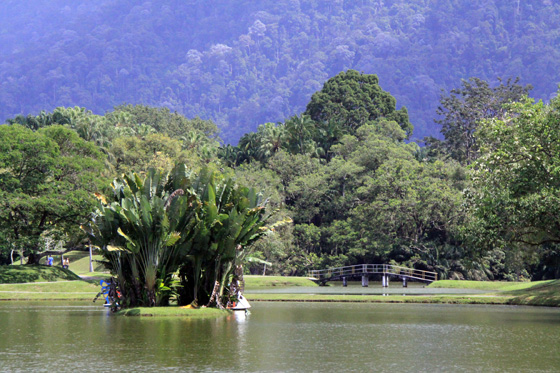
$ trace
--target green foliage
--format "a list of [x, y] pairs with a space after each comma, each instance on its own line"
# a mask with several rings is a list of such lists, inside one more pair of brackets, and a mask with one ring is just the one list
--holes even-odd
[[167, 108], [158, 108], [141, 105], [121, 105], [114, 108], [114, 110], [106, 115], [109, 122], [123, 126], [136, 126], [140, 124], [152, 128], [156, 132], [164, 134], [172, 138], [179, 138], [188, 134], [198, 132], [210, 137], [217, 135], [218, 129], [212, 121], [208, 120], [203, 120], [198, 117], [192, 119], [188, 119], [176, 112], [172, 112]]
[[406, 108], [396, 109], [396, 99], [387, 92], [381, 89], [376, 75], [366, 74], [361, 74], [354, 70], [347, 70], [328, 80], [320, 91], [313, 94], [307, 106], [305, 114], [309, 115], [314, 120], [318, 122], [326, 122], [333, 120], [341, 124], [353, 133], [359, 127], [383, 118], [396, 121], [407, 134], [407, 138], [411, 135], [413, 127], [409, 121]]
[[[371, 262], [394, 263], [438, 272], [440, 278], [514, 280], [524, 278], [549, 278], [558, 277], [557, 201], [556, 158], [558, 99], [547, 105], [528, 102], [503, 107], [529, 90], [510, 80], [494, 88], [478, 78], [463, 82], [463, 87], [442, 98], [440, 111], [445, 141], [431, 139], [428, 149], [405, 141], [412, 131], [405, 109], [396, 110], [394, 97], [379, 88], [377, 77], [350, 70], [334, 77], [312, 98], [307, 110], [317, 110], [315, 119], [310, 112], [290, 117], [283, 123], [266, 123], [242, 137], [238, 146], [217, 147], [210, 121], [189, 120], [166, 109], [127, 105], [99, 117], [82, 108], [58, 108], [49, 113], [13, 119], [34, 131], [16, 124], [0, 129], [6, 133], [0, 142], [0, 178], [4, 205], [16, 208], [4, 211], [0, 241], [5, 262], [11, 249], [39, 250], [48, 242], [65, 242], [68, 247], [84, 237], [74, 232], [83, 218], [68, 221], [49, 216], [24, 225], [23, 208], [42, 206], [77, 205], [82, 218], [92, 211], [91, 193], [98, 190], [98, 172], [89, 172], [88, 163], [105, 158], [104, 175], [130, 174], [113, 182], [113, 198], [100, 207], [91, 234], [103, 251], [123, 296], [121, 302], [124, 306], [166, 304], [174, 297], [184, 304], [223, 306], [229, 298], [228, 286], [242, 276], [241, 262], [246, 264], [244, 272], [291, 275], [304, 274], [307, 269]], [[263, 207], [266, 201], [278, 214], [270, 221]], [[263, 197], [242, 185], [268, 190]], [[177, 162], [189, 164], [189, 171], [172, 167]], [[59, 199], [41, 195], [57, 191]], [[474, 161], [470, 172], [463, 165]]]
[[26, 254], [33, 254], [41, 251], [39, 244], [41, 235], [50, 231], [57, 231], [68, 236], [70, 244], [77, 244], [82, 237], [79, 233], [79, 224], [87, 220], [89, 213], [95, 204], [93, 194], [104, 180], [100, 175], [102, 167], [101, 154], [94, 145], [83, 140], [73, 131], [58, 125], [49, 126], [34, 132], [17, 125], [0, 126], [0, 199], [2, 206], [0, 210], [0, 228], [5, 238], [19, 249], [25, 249]]
[[[149, 306], [167, 305], [172, 294], [177, 291], [180, 304], [213, 302], [220, 307], [228, 300], [221, 297], [237, 266], [242, 264], [248, 252], [246, 248], [264, 233], [267, 217], [261, 196], [251, 189], [236, 185], [232, 179], [223, 179], [208, 169], [203, 169], [197, 177], [183, 165], [177, 165], [168, 175], [151, 169], [144, 180], [136, 174], [131, 174], [122, 180], [115, 180], [112, 185], [114, 196], [113, 201], [105, 200], [97, 211], [88, 232], [90, 237], [110, 263], [111, 271], [116, 275], [117, 287], [121, 293], [120, 304], [127, 307], [141, 305]], [[181, 288], [174, 284], [173, 274], [180, 269]], [[214, 284], [219, 283], [219, 289], [215, 289]]]
[[116, 275], [119, 282], [118, 286], [123, 296], [122, 302], [129, 306], [144, 304], [151, 306], [165, 304], [169, 301], [169, 297], [162, 296], [156, 291], [161, 289], [155, 286], [159, 280], [166, 282], [179, 267], [178, 252], [189, 238], [188, 234], [193, 224], [190, 219], [196, 212], [188, 206], [195, 200], [191, 195], [184, 198], [185, 190], [176, 188], [181, 184], [185, 185], [189, 176], [184, 169], [177, 167], [170, 177], [152, 169], [143, 181], [137, 174], [130, 174], [121, 181], [115, 180], [112, 184], [114, 195], [112, 201], [104, 201], [95, 214], [88, 233], [93, 243], [97, 245], [111, 265], [111, 271]]
[[535, 104], [532, 100], [528, 99], [520, 103], [509, 106], [509, 110], [500, 118], [496, 118], [486, 121], [480, 128], [476, 135], [480, 145], [480, 157], [474, 165], [472, 173], [473, 189], [468, 192], [469, 211], [472, 217], [466, 231], [476, 248], [486, 248], [491, 245], [503, 247], [521, 247], [560, 242], [557, 228], [560, 223], [557, 218], [560, 212], [559, 188], [560, 182], [560, 148], [558, 148], [560, 129], [560, 99], [553, 99], [549, 106], [540, 102]]
[[267, 229], [264, 225], [269, 218], [265, 211], [265, 200], [254, 189], [241, 186], [236, 184], [233, 179], [218, 180], [215, 174], [203, 170], [195, 184], [197, 199], [199, 206], [196, 222], [192, 230], [192, 239], [188, 241], [186, 246], [188, 253], [189, 262], [184, 264], [181, 270], [182, 289], [180, 303], [192, 302], [198, 304], [213, 302], [219, 305], [228, 300], [222, 298], [225, 289], [232, 279], [235, 272], [241, 270], [241, 266], [249, 252], [248, 247], [265, 233]]
[[135, 136], [127, 137], [119, 137], [114, 140], [111, 149], [112, 155], [115, 160], [115, 170], [117, 174], [126, 174], [133, 171], [144, 174], [151, 168], [166, 172], [170, 171], [173, 167], [176, 160], [187, 157], [181, 150], [181, 141], [169, 138], [165, 135], [157, 133], [153, 133], [141, 138]]
[[325, 162], [317, 158], [310, 158], [310, 154], [290, 154], [282, 150], [270, 158], [266, 166], [277, 174], [283, 186], [285, 200], [295, 224], [291, 233], [295, 256], [290, 255], [290, 246], [277, 244], [286, 250], [282, 260], [270, 251], [262, 250], [263, 259], [272, 260], [275, 273], [285, 273], [285, 262], [289, 259], [298, 274], [309, 268], [344, 265], [365, 262], [387, 262], [391, 260], [425, 269], [436, 270], [444, 275], [453, 262], [461, 261], [461, 256], [451, 254], [449, 247], [455, 243], [455, 232], [461, 221], [460, 207], [462, 202], [461, 191], [467, 183], [466, 174], [460, 165], [439, 161], [431, 163], [420, 161], [415, 157], [418, 145], [402, 143], [407, 134], [395, 121], [379, 120], [375, 124], [363, 125], [355, 130], [355, 135], [343, 135], [331, 149], [331, 158]]
[[482, 120], [500, 117], [505, 111], [504, 105], [521, 100], [526, 95], [532, 87], [528, 85], [524, 87], [518, 84], [519, 79], [514, 80], [508, 79], [505, 84], [500, 80], [499, 86], [491, 87], [486, 81], [476, 78], [471, 78], [467, 80], [462, 80], [462, 88], [451, 90], [449, 96], [442, 96], [437, 112], [441, 119], [435, 121], [441, 126], [441, 132], [445, 138], [442, 142], [432, 139], [428, 140], [431, 146], [463, 164], [471, 164], [477, 157], [479, 148], [476, 140], [475, 133]]

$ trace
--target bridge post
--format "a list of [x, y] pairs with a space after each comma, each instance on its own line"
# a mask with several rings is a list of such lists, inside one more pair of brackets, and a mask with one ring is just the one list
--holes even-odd
[[368, 276], [364, 275], [362, 277], [362, 287], [368, 287], [369, 285], [369, 280]]
[[403, 277], [403, 287], [407, 287], [407, 278], [405, 277]]
[[384, 287], [388, 287], [389, 285], [389, 276], [387, 274], [383, 274], [382, 279], [382, 286]]
[[342, 278], [343, 282], [343, 287], [347, 287], [347, 277], [344, 277]]

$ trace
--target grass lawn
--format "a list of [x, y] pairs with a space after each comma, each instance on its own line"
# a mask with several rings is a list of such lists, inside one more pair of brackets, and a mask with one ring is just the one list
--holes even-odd
[[554, 280], [530, 282], [495, 282], [442, 280], [431, 284], [428, 288], [475, 289], [489, 291], [485, 294], [467, 295], [435, 294], [431, 295], [391, 295], [387, 296], [377, 295], [308, 294], [244, 294], [249, 301], [287, 301], [310, 302], [359, 302], [382, 303], [436, 303], [459, 304], [498, 304], [521, 305], [549, 306], [560, 307], [560, 280]]
[[6, 266], [0, 266], [0, 300], [92, 300], [100, 290], [100, 286], [91, 282], [84, 281], [78, 276], [70, 270], [55, 266], [35, 265], [37, 266], [23, 266], [10, 265]]
[[318, 285], [306, 277], [275, 276], [267, 276], [249, 275], [244, 276], [245, 284], [245, 289], [261, 289], [271, 287], [291, 287], [296, 286], [303, 287], [313, 287]]
[[473, 289], [494, 291], [501, 291], [518, 290], [529, 289], [537, 285], [548, 283], [552, 281], [522, 282], [488, 281], [478, 281], [456, 280], [439, 280], [441, 281], [436, 281], [427, 286], [429, 288], [440, 288], [463, 289]]
[[[480, 289], [488, 292], [484, 294], [468, 295], [434, 294], [430, 295], [391, 295], [387, 296], [377, 295], [310, 294], [251, 294], [250, 290], [271, 289], [281, 287], [312, 287], [317, 285], [305, 277], [259, 276], [245, 276], [247, 294], [245, 294], [249, 301], [290, 301], [313, 302], [367, 302], [390, 303], [441, 303], [464, 304], [508, 304], [515, 305], [560, 306], [560, 280], [529, 282], [495, 282], [443, 280], [432, 283], [426, 288]], [[83, 281], [71, 271], [54, 266], [50, 267], [42, 265], [34, 266], [14, 266], [0, 266], [0, 286], [0, 300], [93, 300], [100, 289], [98, 282], [90, 281]], [[128, 316], [163, 316], [218, 317], [222, 311], [211, 309], [186, 309], [178, 307], [161, 307], [157, 308], [138, 308], [122, 311]]]
[[526, 305], [553, 306], [558, 307], [560, 306], [560, 280], [552, 280], [550, 281], [543, 281], [532, 283], [535, 285], [527, 289], [509, 289], [503, 293], [514, 297], [511, 304]]
[[44, 281], [66, 281], [79, 280], [81, 278], [71, 271], [61, 267], [40, 265], [31, 266], [23, 265], [9, 265], [5, 266], [0, 266], [0, 284], [13, 283], [46, 282]]
[[49, 282], [45, 283], [41, 282], [36, 282], [21, 284], [0, 284], [0, 300], [93, 300], [99, 291], [101, 286], [84, 281], [78, 280], [76, 281], [67, 281]]
[[64, 255], [64, 257], [69, 259], [70, 262], [69, 269], [80, 276], [103, 277], [110, 277], [110, 275], [105, 268], [100, 262], [104, 258], [100, 255], [93, 255], [93, 266], [94, 272], [89, 272], [89, 252], [85, 251], [72, 251]]
[[[69, 269], [79, 276], [84, 276], [100, 278], [108, 278], [110, 275], [101, 262], [104, 258], [100, 255], [95, 254], [92, 256], [93, 262], [93, 272], [89, 271], [89, 251], [76, 251], [71, 251], [63, 255], [64, 258], [68, 258], [70, 262]], [[54, 257], [54, 266], [52, 267], [62, 268], [59, 254]], [[47, 257], [40, 258], [40, 264], [46, 265]], [[19, 262], [13, 264], [18, 266]], [[2, 281], [0, 278], [0, 284]]]
[[250, 301], [284, 301], [307, 302], [344, 302], [367, 303], [433, 303], [456, 304], [508, 304], [508, 300], [512, 297], [505, 296], [473, 295], [452, 295], [414, 296], [390, 295], [386, 296], [378, 295], [351, 295], [329, 294], [245, 294], [246, 298]]

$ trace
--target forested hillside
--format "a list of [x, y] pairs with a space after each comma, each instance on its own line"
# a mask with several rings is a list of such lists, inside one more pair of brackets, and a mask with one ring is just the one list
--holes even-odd
[[327, 79], [349, 68], [378, 76], [381, 87], [395, 96], [398, 108], [406, 106], [414, 131], [412, 139], [439, 133], [439, 126], [434, 123], [440, 93], [459, 86], [461, 79], [477, 77], [496, 84], [498, 78], [521, 77], [521, 83], [534, 85], [532, 96], [548, 101], [560, 81], [560, 4], [555, 1], [495, 0], [479, 1], [437, 0], [289, 0], [233, 1], [169, 0], [138, 2], [119, 0], [88, 1], [80, 0], [20, 1], [9, 0], [0, 2], [0, 123], [19, 114], [35, 114], [61, 106], [82, 106], [100, 115], [123, 103], [142, 104], [165, 107], [191, 118], [212, 119], [222, 129], [221, 138], [234, 145], [242, 134], [255, 130], [259, 124], [281, 121], [303, 112], [313, 93], [319, 90]]
[[[560, 188], [560, 98], [553, 98], [549, 104], [535, 103], [526, 96], [529, 88], [512, 79], [494, 87], [474, 77], [442, 97], [439, 109], [443, 139], [430, 139], [424, 148], [409, 140], [412, 128], [406, 109], [397, 107], [395, 97], [380, 87], [378, 76], [348, 69], [329, 79], [309, 100], [306, 111], [279, 123], [266, 123], [242, 136], [237, 146], [218, 144], [214, 122], [187, 118], [166, 109], [137, 105], [122, 105], [100, 117], [83, 108], [57, 108], [51, 112], [11, 118], [0, 129], [0, 264], [23, 255], [33, 264], [48, 253], [79, 249], [93, 242], [101, 248], [116, 247], [132, 252], [143, 235], [182, 252], [196, 270], [202, 262], [217, 263], [223, 258], [226, 272], [232, 269], [229, 259], [236, 255], [250, 273], [303, 274], [310, 269], [365, 263], [390, 263], [438, 272], [439, 278], [498, 279], [560, 278], [559, 234]], [[258, 231], [238, 230], [244, 220]], [[254, 226], [254, 213], [264, 218]], [[244, 250], [237, 249], [237, 237]]]

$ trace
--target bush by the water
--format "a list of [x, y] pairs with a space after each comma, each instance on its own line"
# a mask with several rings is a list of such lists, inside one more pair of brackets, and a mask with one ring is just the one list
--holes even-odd
[[54, 281], [75, 280], [80, 280], [80, 277], [75, 274], [70, 270], [55, 266], [31, 265], [9, 265], [7, 266], [0, 266], [0, 283], [17, 283], [38, 282], [45, 281], [50, 282]]

